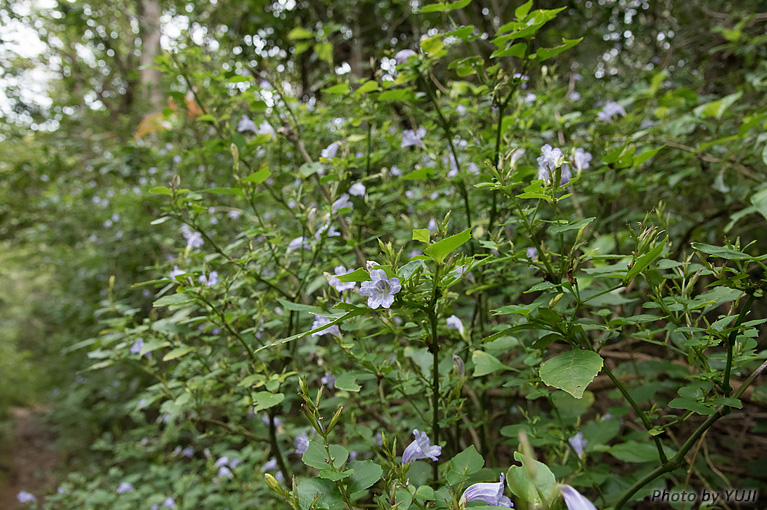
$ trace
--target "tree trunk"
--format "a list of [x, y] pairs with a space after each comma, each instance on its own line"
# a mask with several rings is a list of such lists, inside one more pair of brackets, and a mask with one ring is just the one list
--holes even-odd
[[161, 11], [158, 0], [143, 0], [140, 5], [141, 10], [140, 17], [142, 47], [140, 61], [141, 68], [140, 79], [145, 96], [153, 110], [161, 109], [164, 95], [159, 85], [161, 71], [151, 68], [155, 58], [160, 53], [161, 27], [160, 21]]

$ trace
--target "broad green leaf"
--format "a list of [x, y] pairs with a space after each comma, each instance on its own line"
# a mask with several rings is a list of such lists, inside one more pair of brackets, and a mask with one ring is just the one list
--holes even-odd
[[472, 355], [472, 360], [475, 366], [474, 368], [473, 377], [480, 377], [494, 372], [500, 370], [510, 370], [510, 368], [504, 364], [494, 356], [483, 351], [475, 350]]
[[420, 43], [421, 48], [428, 56], [432, 56], [441, 51], [444, 47], [444, 43], [442, 34], [436, 34], [436, 35], [423, 39]]
[[351, 469], [340, 472], [336, 472], [329, 469], [325, 469], [319, 472], [319, 477], [324, 479], [334, 481], [338, 481], [343, 479], [348, 478], [355, 472]]
[[357, 374], [347, 372], [341, 375], [336, 379], [335, 384], [335, 388], [339, 390], [354, 392], [360, 391], [361, 387], [360, 385], [356, 383]]
[[447, 481], [452, 485], [457, 485], [464, 481], [471, 475], [479, 471], [484, 466], [485, 460], [477, 451], [476, 448], [472, 445], [451, 459], [447, 476]]
[[253, 412], [257, 413], [262, 410], [270, 408], [279, 404], [285, 399], [285, 395], [280, 393], [273, 393], [266, 391], [258, 392], [252, 395], [253, 404], [254, 404]]
[[298, 485], [297, 490], [300, 508], [303, 510], [309, 510], [315, 498], [319, 497], [315, 508], [334, 508], [338, 505], [343, 503], [342, 497], [336, 483], [331, 481], [317, 478], [310, 478], [304, 480]]
[[523, 4], [515, 9], [515, 18], [519, 21], [523, 21], [526, 17], [530, 10], [533, 4], [533, 0], [529, 0], [529, 1]]
[[350, 493], [358, 492], [367, 489], [376, 483], [381, 477], [383, 473], [381, 466], [371, 460], [355, 461], [351, 462], [346, 466], [354, 470], [350, 478], [348, 488]]
[[167, 353], [162, 359], [162, 361], [168, 361], [179, 358], [185, 355], [194, 350], [194, 347], [184, 346], [186, 347], [179, 347], [175, 348]]
[[[321, 471], [329, 468], [330, 464], [324, 444], [314, 441], [310, 441], [309, 446], [302, 456], [302, 460], [306, 465]], [[348, 460], [349, 452], [343, 446], [337, 445], [330, 445], [329, 448], [330, 455], [333, 459], [333, 466], [338, 469]]]
[[155, 186], [157, 187], [150, 188], [147, 193], [153, 194], [166, 195], [171, 196], [172, 192], [170, 188], [162, 186]]
[[252, 183], [257, 185], [267, 180], [271, 175], [271, 173], [268, 167], [264, 167], [257, 171], [242, 179], [243, 182], [247, 182]]
[[[541, 62], [553, 57], [573, 47], [580, 42], [584, 38], [581, 38], [570, 40], [562, 38], [563, 44], [552, 48], [541, 48], [537, 50], [534, 56], [537, 61]], [[531, 54], [531, 59], [533, 56]]]
[[316, 43], [313, 47], [315, 53], [319, 59], [326, 62], [331, 65], [333, 64], [333, 51], [334, 47], [331, 43], [323, 42], [321, 43]]
[[467, 229], [462, 232], [453, 236], [449, 237], [431, 245], [425, 249], [424, 254], [428, 256], [438, 263], [442, 263], [448, 255], [456, 249], [470, 240], [471, 236], [471, 229]]
[[190, 294], [186, 293], [177, 293], [170, 295], [161, 297], [153, 303], [154, 307], [168, 306], [185, 304], [189, 303], [194, 302], [194, 296]]
[[515, 452], [514, 456], [516, 461], [520, 462], [523, 466], [512, 466], [507, 472], [506, 482], [511, 492], [524, 501], [536, 507], [543, 507], [542, 503], [546, 502], [548, 506], [558, 495], [556, 489], [556, 478], [550, 469], [545, 464]]
[[603, 365], [603, 360], [600, 355], [592, 351], [575, 349], [556, 356], [541, 364], [539, 372], [542, 380], [545, 384], [552, 386], [567, 392], [576, 398], [582, 398], [584, 391], [590, 382], [596, 377]]
[[527, 44], [525, 43], [518, 43], [513, 45], [508, 48], [495, 50], [491, 55], [490, 58], [498, 58], [510, 56], [519, 58], [523, 58], [526, 52]]
[[324, 92], [329, 94], [342, 95], [348, 94], [350, 89], [347, 83], [340, 83], [322, 90]]
[[472, 0], [458, 0], [458, 1], [450, 3], [439, 2], [439, 3], [427, 5], [422, 7], [419, 12], [421, 13], [446, 12], [454, 10], [463, 8], [470, 4]]
[[[658, 450], [654, 442], [648, 440], [645, 442], [629, 441], [615, 445], [609, 448], [608, 452], [617, 459], [626, 462], [636, 463], [651, 462], [659, 462]], [[670, 448], [664, 446], [664, 452], [668, 457], [672, 457], [675, 452]]]
[[431, 232], [427, 229], [414, 229], [412, 233], [412, 239], [424, 243], [429, 244], [431, 237]]
[[745, 253], [729, 248], [710, 245], [703, 243], [692, 243], [692, 247], [697, 251], [716, 257], [723, 258], [729, 260], [752, 260], [756, 258], [764, 258], [762, 257], [753, 257]]
[[370, 281], [370, 275], [364, 268], [359, 268], [342, 276], [336, 276], [340, 282], [346, 283], [351, 282], [355, 282]]
[[305, 39], [312, 38], [313, 36], [312, 32], [300, 27], [296, 27], [291, 30], [288, 34], [287, 39], [292, 40]]

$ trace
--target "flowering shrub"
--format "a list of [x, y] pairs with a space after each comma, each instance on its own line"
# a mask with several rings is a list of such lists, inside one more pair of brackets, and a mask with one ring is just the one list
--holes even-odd
[[[554, 64], [581, 41], [577, 38], [551, 42], [544, 29], [563, 9], [538, 9], [527, 1], [487, 35], [491, 54], [464, 54], [481, 36], [476, 26], [439, 25], [411, 48], [392, 47], [380, 55], [388, 64], [367, 77], [333, 73], [303, 97], [279, 68], [221, 65], [197, 47], [180, 48], [156, 58], [175, 103], [159, 112], [157, 127], [124, 143], [124, 161], [135, 160], [144, 180], [122, 210], [97, 219], [111, 233], [130, 217], [133, 230], [113, 234], [115, 271], [96, 310], [94, 335], [66, 348], [89, 359], [83, 376], [95, 378], [88, 396], [112, 409], [112, 427], [101, 430], [92, 450], [104, 453], [98, 469], [73, 470], [44, 504], [51, 508], [230, 508], [352, 509], [357, 508], [625, 508], [647, 497], [654, 488], [708, 487], [724, 483], [699, 449], [705, 444], [722, 455], [722, 444], [706, 444], [704, 436], [731, 417], [746, 412], [745, 396], [764, 368], [767, 352], [759, 342], [767, 246], [752, 227], [767, 216], [765, 190], [755, 190], [747, 164], [730, 158], [721, 147], [762, 141], [766, 114], [744, 110], [742, 122], [727, 121], [727, 108], [741, 96], [703, 97], [657, 73], [644, 74], [613, 100], [585, 87]], [[296, 57], [310, 50], [323, 60], [323, 33], [294, 27], [291, 46]], [[422, 5], [420, 14], [439, 13], [445, 23], [470, 2]], [[693, 205], [725, 200], [725, 206], [711, 218]], [[703, 128], [717, 132], [689, 147], [685, 136]], [[96, 251], [103, 239], [90, 239], [82, 245]], [[704, 162], [722, 164], [718, 169], [696, 167]], [[89, 190], [95, 208], [104, 200]]]

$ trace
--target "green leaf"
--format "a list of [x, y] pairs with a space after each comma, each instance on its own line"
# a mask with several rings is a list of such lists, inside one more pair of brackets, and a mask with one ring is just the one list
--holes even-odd
[[458, 0], [458, 1], [450, 3], [439, 2], [439, 3], [423, 6], [419, 12], [421, 13], [446, 12], [454, 10], [463, 8], [470, 4], [472, 0]]
[[403, 180], [414, 180], [427, 179], [432, 171], [432, 168], [427, 167], [423, 167], [407, 174], [402, 177]]
[[172, 192], [170, 188], [162, 186], [158, 186], [151, 188], [147, 191], [151, 194], [167, 195], [170, 196], [172, 195]]
[[[562, 38], [563, 44], [552, 48], [541, 48], [537, 50], [534, 56], [537, 61], [541, 62], [559, 54], [571, 48], [580, 42], [584, 38], [581, 38], [570, 40]], [[531, 59], [533, 56], [531, 54]]]
[[[626, 462], [636, 463], [653, 462], [658, 462], [659, 460], [657, 448], [653, 442], [649, 441], [644, 442], [628, 441], [623, 443], [615, 445], [609, 448], [608, 452], [617, 459]], [[664, 452], [669, 458], [673, 456], [675, 452], [670, 448], [664, 446]]]
[[187, 347], [178, 347], [172, 350], [165, 355], [162, 359], [162, 361], [168, 361], [179, 358], [185, 355], [194, 350], [194, 347], [185, 346]]
[[712, 406], [704, 404], [696, 400], [690, 398], [682, 397], [680, 398], [676, 398], [669, 402], [668, 406], [673, 409], [679, 409], [688, 410], [703, 415], [713, 415], [717, 410]]
[[424, 243], [429, 244], [431, 237], [431, 232], [427, 229], [414, 229], [412, 233], [412, 239]]
[[354, 461], [349, 463], [348, 467], [352, 469], [353, 473], [349, 480], [348, 488], [350, 493], [355, 493], [367, 489], [373, 485], [381, 478], [383, 471], [382, 467], [369, 459], [364, 461]]
[[495, 50], [491, 55], [490, 58], [498, 58], [510, 56], [519, 58], [523, 58], [527, 47], [527, 43], [516, 43], [508, 48]]
[[271, 176], [271, 172], [267, 166], [248, 176], [242, 179], [243, 182], [247, 182], [252, 183], [258, 185], [265, 181]]
[[442, 263], [447, 256], [453, 251], [470, 240], [471, 236], [471, 229], [469, 228], [460, 233], [442, 240], [429, 246], [425, 249], [424, 254], [428, 256], [437, 263]]
[[592, 351], [575, 349], [553, 357], [542, 364], [539, 371], [542, 381], [546, 384], [561, 389], [576, 398], [581, 398], [585, 389], [600, 371], [603, 365], [603, 360], [600, 355]]
[[308, 39], [313, 37], [313, 33], [310, 31], [300, 27], [293, 28], [288, 34], [287, 37], [290, 40]]
[[355, 282], [370, 281], [370, 275], [366, 270], [362, 268], [357, 269], [344, 275], [336, 276], [340, 282], [345, 283], [351, 282]]
[[300, 508], [303, 510], [309, 510], [316, 497], [318, 497], [316, 508], [333, 508], [344, 502], [336, 483], [331, 481], [317, 478], [310, 478], [304, 480], [298, 485], [297, 490]]
[[178, 305], [190, 303], [194, 301], [193, 295], [186, 293], [178, 293], [170, 295], [161, 297], [153, 303], [153, 306], [156, 307]]
[[432, 56], [437, 53], [441, 51], [444, 47], [444, 42], [442, 38], [442, 34], [437, 33], [433, 36], [423, 39], [420, 43], [421, 48], [428, 56]]
[[262, 410], [270, 408], [279, 404], [285, 399], [285, 395], [280, 393], [273, 393], [265, 391], [255, 393], [252, 397], [254, 407], [253, 412], [257, 413]]
[[349, 373], [344, 373], [336, 379], [335, 384], [335, 388], [339, 390], [354, 392], [360, 392], [361, 386], [355, 382], [359, 374]]
[[624, 282], [628, 284], [631, 281], [640, 273], [656, 260], [659, 258], [663, 250], [668, 239], [668, 235], [663, 241], [659, 243], [649, 252], [639, 257], [631, 268], [627, 272]]
[[544, 507], [543, 501], [549, 506], [552, 501], [557, 498], [559, 491], [555, 491], [556, 483], [556, 478], [550, 469], [544, 464], [515, 451], [514, 457], [523, 466], [512, 466], [507, 472], [506, 482], [511, 492], [535, 508]]
[[[327, 453], [323, 444], [315, 441], [310, 441], [309, 446], [302, 456], [302, 460], [306, 465], [321, 471], [328, 468], [330, 463], [326, 461], [327, 457]], [[330, 445], [329, 449], [331, 457], [334, 459], [333, 466], [338, 469], [345, 463], [348, 458], [349, 452], [343, 447], [339, 445]]]
[[553, 226], [548, 229], [551, 234], [556, 234], [572, 230], [579, 230], [590, 224], [596, 217], [591, 217], [573, 223], [569, 223], [562, 225]]
[[756, 258], [763, 258], [761, 257], [753, 257], [745, 253], [729, 248], [694, 242], [692, 246], [694, 250], [716, 257], [723, 258], [729, 260], [752, 260]]
[[325, 42], [321, 43], [314, 44], [314, 51], [320, 60], [324, 61], [331, 65], [333, 64], [333, 45], [330, 43]]
[[353, 474], [354, 470], [350, 469], [342, 472], [335, 472], [329, 469], [324, 469], [319, 473], [319, 477], [325, 479], [333, 481], [338, 481], [343, 479], [348, 478]]
[[475, 366], [474, 368], [473, 377], [480, 377], [494, 372], [498, 370], [510, 370], [510, 368], [504, 364], [494, 356], [483, 351], [477, 350], [472, 353], [472, 360]]
[[475, 447], [472, 445], [451, 459], [447, 476], [447, 481], [452, 485], [457, 485], [464, 481], [471, 475], [479, 471], [484, 466], [485, 460], [477, 451]]
[[529, 1], [515, 9], [515, 18], [520, 21], [524, 20], [529, 12], [533, 4], [533, 0], [529, 0]]
[[329, 94], [342, 95], [348, 94], [350, 89], [347, 83], [340, 83], [322, 90], [324, 92]]
[[656, 155], [664, 146], [653, 149], [647, 149], [633, 157], [633, 165], [638, 166], [645, 162]]

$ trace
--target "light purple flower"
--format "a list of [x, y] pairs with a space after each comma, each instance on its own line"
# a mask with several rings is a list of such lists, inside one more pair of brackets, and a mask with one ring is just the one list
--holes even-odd
[[295, 453], [300, 455], [306, 452], [308, 448], [310, 441], [308, 435], [304, 432], [294, 438]]
[[410, 49], [403, 49], [396, 53], [394, 57], [397, 65], [401, 65], [408, 61], [412, 57], [416, 55], [416, 52]]
[[383, 436], [382, 432], [379, 431], [375, 436], [374, 439], [375, 444], [379, 446], [382, 446], [383, 444]]
[[171, 271], [169, 275], [170, 279], [176, 280], [175, 279], [176, 277], [185, 273], [185, 271], [179, 269], [177, 265], [174, 265], [174, 267], [172, 271]]
[[404, 465], [415, 460], [426, 459], [430, 459], [433, 461], [437, 461], [442, 450], [442, 446], [431, 445], [430, 439], [425, 432], [420, 432], [415, 428], [413, 432], [415, 439], [405, 450], [402, 457], [402, 464]]
[[339, 142], [334, 142], [321, 151], [321, 157], [331, 159], [336, 157], [339, 147]]
[[143, 338], [139, 337], [133, 344], [130, 349], [130, 353], [133, 354], [139, 354], [144, 346], [144, 342]]
[[276, 133], [274, 129], [268, 122], [269, 121], [264, 120], [260, 125], [259, 123], [256, 133], [259, 135], [265, 135], [263, 134], [269, 135], [272, 139], [276, 138]]
[[34, 495], [25, 491], [21, 491], [17, 494], [17, 498], [18, 502], [23, 503], [33, 502], [37, 500], [36, 499]]
[[389, 173], [393, 176], [397, 177], [402, 176], [402, 172], [396, 165], [392, 165], [392, 166], [389, 171]]
[[510, 162], [512, 167], [516, 167], [516, 163], [523, 157], [526, 152], [527, 151], [523, 148], [518, 148], [518, 149], [514, 151], [510, 158]]
[[187, 240], [187, 249], [194, 248], [198, 248], [202, 246], [204, 242], [201, 233], [193, 231], [186, 225], [183, 225], [181, 229], [183, 237]]
[[211, 271], [207, 277], [204, 272], [199, 278], [200, 282], [207, 286], [215, 286], [219, 282], [218, 273], [215, 271]]
[[328, 218], [324, 225], [320, 226], [315, 233], [315, 239], [319, 241], [323, 233], [327, 232], [326, 237], [337, 237], [341, 235], [330, 222], [330, 218]]
[[581, 95], [579, 92], [575, 91], [573, 91], [570, 95], [570, 99], [573, 101], [579, 101], [581, 97]]
[[191, 446], [183, 449], [181, 452], [182, 455], [187, 458], [192, 458], [194, 455], [194, 450]]
[[572, 446], [576, 453], [579, 457], [583, 455], [584, 448], [588, 443], [588, 441], [584, 439], [582, 432], [578, 432], [577, 434], [572, 437], [568, 439], [568, 443]]
[[230, 210], [228, 213], [228, 217], [233, 220], [236, 220], [241, 216], [242, 212], [238, 210]]
[[532, 93], [528, 93], [525, 97], [524, 99], [525, 103], [529, 104], [535, 102], [536, 98], [537, 98], [536, 94]]
[[354, 271], [349, 271], [343, 266], [337, 266], [334, 270], [335, 276], [331, 276], [328, 280], [329, 285], [336, 289], [338, 292], [342, 292], [346, 290], [350, 290], [356, 288], [356, 282], [340, 282], [338, 276], [342, 276], [350, 273]]
[[401, 148], [412, 146], [423, 146], [422, 138], [426, 135], [426, 131], [424, 127], [420, 126], [417, 131], [409, 130], [403, 130], [403, 137], [401, 145]]
[[336, 380], [337, 378], [334, 376], [329, 372], [325, 372], [324, 376], [321, 379], [321, 383], [330, 389], [334, 389]]
[[401, 289], [401, 284], [399, 278], [393, 278], [387, 279], [386, 272], [382, 269], [370, 270], [371, 281], [362, 282], [359, 292], [362, 296], [368, 297], [368, 306], [374, 310], [380, 306], [384, 308], [390, 308], [394, 301], [394, 294], [398, 293]]
[[511, 500], [504, 495], [505, 487], [505, 476], [502, 472], [499, 483], [480, 483], [474, 484], [467, 488], [460, 501], [463, 506], [470, 501], [481, 501], [491, 506], [511, 508], [513, 507]]
[[[334, 325], [330, 327], [323, 330], [312, 333], [312, 336], [323, 336], [326, 334], [331, 334], [339, 336], [341, 335], [338, 325]], [[317, 315], [315, 315], [315, 319], [312, 325], [312, 330], [316, 329], [325, 325], [331, 322], [329, 318]]]
[[349, 199], [349, 194], [343, 193], [332, 205], [332, 210], [334, 211], [342, 209], [353, 209], [353, 205]]
[[221, 466], [217, 472], [217, 476], [223, 478], [231, 478], [234, 476], [232, 471], [231, 470], [228, 466]]
[[237, 132], [251, 131], [255, 133], [259, 130], [257, 126], [247, 115], [243, 115], [238, 123]]
[[598, 119], [602, 121], [610, 122], [615, 115], [619, 115], [622, 116], [626, 115], [626, 111], [621, 105], [616, 102], [612, 101], [608, 101], [604, 106], [600, 112], [598, 112]]
[[133, 485], [127, 482], [121, 482], [116, 491], [117, 494], [122, 494], [127, 492], [131, 492], [135, 491], [135, 489]]
[[559, 488], [568, 510], [597, 510], [594, 504], [592, 503], [571, 486], [567, 485], [558, 485]]
[[300, 249], [311, 249], [311, 247], [304, 237], [300, 236], [290, 241], [287, 250], [288, 253], [295, 250]]
[[542, 154], [537, 160], [539, 166], [538, 179], [542, 180], [549, 184], [551, 183], [556, 172], [557, 168], [561, 167], [560, 185], [566, 185], [572, 176], [568, 165], [563, 165], [563, 155], [561, 150], [557, 148], [552, 148], [548, 143], [541, 148]]
[[275, 457], [272, 457], [267, 463], [263, 465], [262, 470], [263, 471], [274, 471], [278, 470], [278, 464]]
[[538, 251], [537, 248], [533, 247], [529, 247], [526, 251], [526, 255], [528, 258], [532, 260], [536, 260], [538, 255]]
[[171, 497], [167, 497], [163, 503], [163, 507], [174, 509], [176, 508], [175, 500]]
[[460, 318], [455, 315], [452, 315], [446, 319], [448, 329], [455, 329], [459, 331], [462, 335], [464, 331], [464, 326]]
[[573, 160], [574, 167], [580, 172], [581, 171], [590, 168], [590, 162], [593, 158], [592, 154], [588, 152], [581, 148], [577, 148], [574, 153]]
[[360, 182], [358, 182], [354, 184], [349, 188], [349, 193], [354, 196], [364, 196], [366, 193], [366, 188], [364, 184]]

